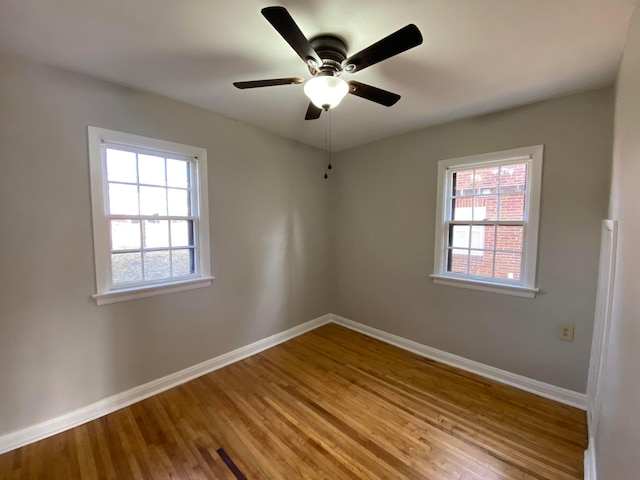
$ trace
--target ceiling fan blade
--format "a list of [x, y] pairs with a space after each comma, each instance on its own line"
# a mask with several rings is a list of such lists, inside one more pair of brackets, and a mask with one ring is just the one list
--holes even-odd
[[311, 102], [310, 101], [308, 109], [306, 113], [305, 120], [309, 120], [318, 119], [322, 113], [322, 109], [318, 107]]
[[260, 11], [263, 15], [300, 57], [307, 64], [313, 63], [314, 67], [322, 66], [323, 62], [288, 12], [284, 7], [279, 6], [265, 7]]
[[264, 80], [249, 81], [239, 82], [234, 82], [233, 85], [240, 89], [246, 89], [263, 87], [294, 84], [299, 84], [305, 82], [304, 78], [300, 77], [290, 77], [288, 78], [284, 78]]
[[350, 73], [354, 73], [419, 45], [424, 41], [418, 28], [414, 24], [410, 24], [401, 29], [348, 58], [343, 63], [343, 68]]
[[355, 81], [349, 81], [349, 93], [374, 102], [389, 107], [400, 101], [401, 96], [397, 94], [375, 87]]

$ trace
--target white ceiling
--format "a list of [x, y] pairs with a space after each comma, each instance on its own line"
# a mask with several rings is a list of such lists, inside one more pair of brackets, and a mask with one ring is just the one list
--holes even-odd
[[424, 37], [423, 45], [352, 75], [343, 75], [403, 95], [391, 109], [350, 95], [332, 112], [332, 150], [339, 150], [426, 126], [612, 83], [635, 0], [288, 0], [282, 1], [214, 0], [0, 0], [0, 50], [42, 62], [165, 95], [302, 142], [324, 148], [324, 115], [320, 120], [303, 121], [308, 103], [301, 84], [240, 91], [231, 85], [236, 81], [310, 75], [299, 58], [259, 12], [263, 6], [283, 4], [308, 38], [321, 33], [333, 33], [347, 39], [350, 55], [409, 23], [417, 24]]

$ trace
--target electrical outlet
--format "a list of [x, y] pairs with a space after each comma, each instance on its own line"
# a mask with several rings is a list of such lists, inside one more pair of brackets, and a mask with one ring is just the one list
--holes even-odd
[[559, 326], [558, 337], [560, 340], [569, 341], [573, 341], [574, 339], [574, 332], [575, 326], [572, 324], [562, 324]]

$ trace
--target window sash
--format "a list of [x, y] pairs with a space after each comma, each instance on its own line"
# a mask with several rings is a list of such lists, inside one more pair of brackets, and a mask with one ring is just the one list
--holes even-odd
[[[140, 187], [146, 187], [184, 190], [189, 192], [190, 210], [193, 216], [200, 217], [199, 194], [198, 183], [200, 179], [197, 162], [198, 158], [193, 156], [189, 156], [167, 150], [144, 148], [132, 145], [127, 145], [122, 143], [106, 142], [102, 141], [100, 150], [103, 186], [105, 215], [108, 216], [112, 215], [109, 210], [109, 184], [116, 184], [137, 186], [139, 195]], [[188, 188], [158, 185], [142, 183], [138, 182], [109, 181], [107, 173], [107, 164], [106, 151], [110, 148], [114, 148], [118, 150], [136, 154], [136, 159], [139, 154], [162, 157], [166, 160], [170, 159], [181, 160], [187, 162], [189, 166], [189, 177], [190, 179]]]
[[[522, 221], [445, 221], [443, 230], [447, 233], [442, 254], [444, 268], [443, 273], [447, 275], [462, 278], [470, 278], [488, 282], [504, 283], [518, 285], [524, 285], [525, 264], [527, 245], [526, 241], [528, 224]], [[469, 243], [467, 247], [452, 245], [453, 226], [469, 226], [471, 230], [472, 226], [491, 226], [495, 227], [494, 249], [472, 247], [472, 240], [472, 232], [470, 231], [469, 238]], [[520, 275], [518, 280], [501, 278], [495, 276], [496, 270], [496, 253], [509, 254], [517, 254], [521, 256], [520, 267]], [[523, 228], [522, 239], [522, 250], [518, 251], [501, 249], [497, 248], [498, 242], [497, 234], [499, 226], [517, 226]], [[473, 254], [472, 252], [485, 252], [493, 254], [492, 267], [492, 276], [475, 275], [470, 272], [470, 259]], [[469, 252], [469, 258], [467, 261], [467, 273], [463, 273], [451, 271], [449, 251], [460, 250]]]
[[[158, 149], [143, 148], [122, 143], [102, 142], [101, 148], [103, 185], [106, 197], [105, 202], [105, 216], [107, 220], [109, 236], [108, 290], [140, 287], [197, 278], [201, 276], [200, 266], [199, 223], [197, 190], [194, 186], [198, 179], [197, 167], [194, 158], [177, 153]], [[138, 155], [151, 155], [163, 158], [165, 162], [170, 159], [181, 160], [187, 162], [189, 170], [189, 184], [188, 188], [168, 186], [168, 178], [165, 178], [166, 185], [139, 183], [139, 172], [137, 182], [108, 181], [107, 158], [107, 149], [114, 149], [136, 154], [136, 166], [138, 161]], [[109, 184], [119, 184], [136, 186], [138, 193], [138, 211], [140, 211], [140, 187], [164, 188], [167, 192], [171, 189], [187, 191], [189, 208], [192, 215], [136, 215], [110, 214]], [[168, 229], [169, 247], [145, 247], [143, 229], [140, 224], [140, 248], [130, 249], [113, 249], [112, 238], [111, 220], [132, 220], [142, 222], [146, 220], [156, 220], [160, 221], [185, 220], [193, 222], [193, 245], [178, 247], [171, 246], [171, 231], [170, 224]], [[114, 276], [112, 255], [123, 253], [140, 253], [141, 270], [142, 280], [137, 282], [114, 282]], [[145, 279], [145, 252], [167, 251], [169, 255], [169, 276], [156, 279]], [[192, 252], [193, 258], [192, 263], [195, 271], [189, 275], [173, 276], [173, 254], [174, 250], [188, 250]]]
[[[138, 282], [113, 282], [113, 264], [111, 256], [108, 263], [109, 273], [109, 290], [116, 289], [138, 287], [146, 285], [154, 285], [160, 283], [175, 282], [195, 278], [199, 278], [201, 274], [199, 266], [200, 248], [198, 239], [200, 238], [199, 232], [200, 224], [198, 217], [190, 216], [136, 216], [114, 215], [108, 217], [109, 225], [109, 242], [110, 250], [109, 255], [129, 253], [141, 253], [141, 271], [143, 280]], [[172, 246], [171, 229], [171, 224], [168, 225], [168, 246], [164, 247], [144, 247], [144, 237], [143, 226], [140, 224], [140, 248], [120, 249], [114, 249], [110, 224], [110, 219], [121, 220], [129, 220], [142, 222], [145, 220], [150, 220], [169, 221], [173, 220], [182, 221], [191, 221], [193, 230], [192, 234], [193, 240], [193, 245]], [[147, 252], [169, 252], [169, 276], [152, 280], [144, 279], [145, 275], [144, 254]], [[173, 276], [173, 251], [189, 250], [193, 256], [192, 260], [194, 272], [190, 274], [177, 276]]]
[[[453, 221], [453, 205], [456, 199], [472, 199], [472, 205], [474, 204], [473, 199], [493, 196], [497, 196], [497, 207], [496, 218], [500, 216], [501, 196], [508, 195], [524, 195], [525, 199], [524, 204], [523, 220], [518, 220], [519, 222], [528, 221], [529, 217], [530, 201], [530, 197], [532, 185], [532, 158], [529, 156], [511, 159], [489, 162], [478, 162], [474, 164], [461, 165], [447, 168], [445, 191], [446, 196], [445, 203], [445, 221]], [[498, 185], [496, 193], [484, 194], [476, 194], [476, 177], [474, 173], [472, 195], [455, 195], [455, 187], [453, 179], [454, 174], [470, 170], [474, 171], [491, 167], [495, 167], [500, 168], [507, 165], [512, 165], [516, 164], [527, 164], [526, 187], [524, 191], [513, 193], [500, 193], [500, 182]], [[508, 220], [495, 220], [502, 222], [508, 222]]]
[[[479, 162], [447, 168], [445, 184], [445, 217], [442, 227], [445, 236], [441, 253], [443, 269], [441, 273], [447, 276], [480, 280], [486, 282], [524, 285], [526, 277], [526, 233], [529, 213], [532, 161], [530, 155], [490, 162]], [[494, 226], [497, 230], [497, 226], [523, 226], [523, 238], [522, 251], [518, 252], [497, 250], [497, 237], [493, 249], [471, 248], [471, 233], [469, 237], [469, 245], [465, 247], [450, 247], [452, 231], [454, 225], [465, 226]], [[475, 211], [475, 198], [485, 198], [495, 196], [497, 199], [496, 218], [499, 218], [501, 209], [501, 196], [515, 194], [524, 196], [523, 220], [453, 220], [456, 199], [470, 199], [472, 204], [473, 212]], [[527, 170], [525, 181], [525, 189], [516, 193], [501, 193], [500, 181], [496, 187], [496, 191], [488, 194], [478, 193], [475, 171], [493, 167], [500, 169], [506, 165], [527, 164]], [[496, 278], [496, 253], [516, 253], [521, 255], [519, 280]], [[470, 271], [470, 266], [472, 251], [484, 251], [493, 253], [492, 276], [473, 275]], [[456, 195], [456, 186], [454, 180], [454, 174], [470, 170], [474, 172], [471, 194]], [[467, 273], [451, 272], [451, 258], [449, 254], [454, 250], [463, 250], [469, 253], [467, 261]]]

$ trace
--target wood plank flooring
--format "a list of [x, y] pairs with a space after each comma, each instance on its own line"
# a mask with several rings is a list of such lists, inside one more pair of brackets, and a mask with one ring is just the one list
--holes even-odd
[[583, 478], [583, 452], [586, 447], [586, 420], [583, 412], [414, 355], [331, 323], [271, 349], [85, 425], [0, 456], [0, 479], [234, 479], [241, 478], [227, 466], [216, 450], [223, 448], [240, 472], [249, 479], [395, 479], [474, 479], [563, 480]]

